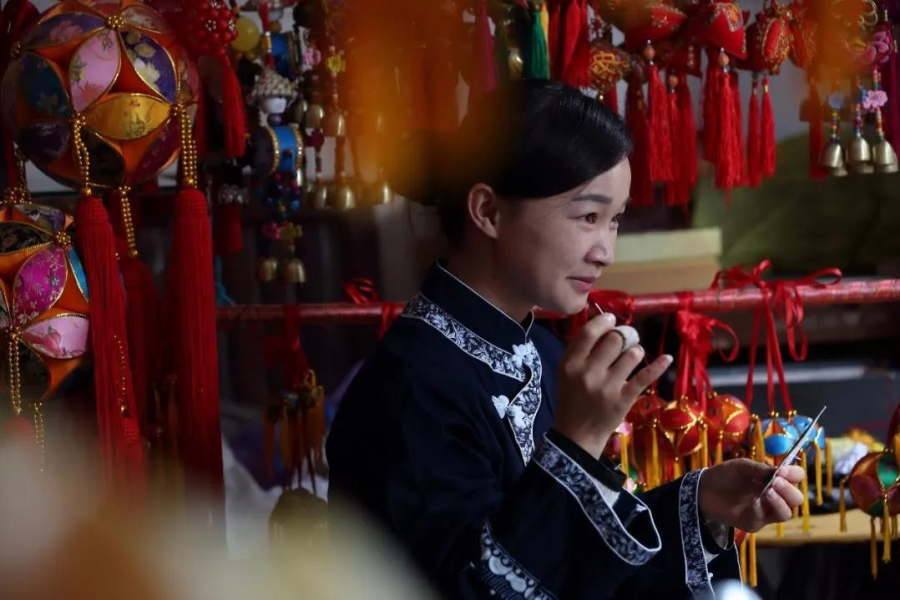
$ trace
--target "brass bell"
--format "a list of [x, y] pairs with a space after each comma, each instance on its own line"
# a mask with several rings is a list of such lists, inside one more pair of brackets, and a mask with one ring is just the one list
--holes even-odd
[[850, 145], [848, 151], [847, 161], [852, 168], [862, 163], [870, 163], [872, 159], [871, 147], [867, 140], [860, 135], [855, 136]]
[[346, 122], [343, 113], [340, 108], [333, 107], [326, 110], [322, 124], [323, 131], [326, 137], [346, 137]]
[[303, 96], [299, 96], [291, 105], [286, 113], [287, 121], [290, 123], [294, 123], [298, 125], [304, 124], [305, 120], [305, 116], [308, 106], [307, 102]]
[[393, 192], [387, 181], [383, 181], [375, 183], [369, 187], [366, 197], [366, 205], [380, 205], [392, 203], [394, 197]]
[[874, 167], [876, 172], [884, 174], [893, 173], [897, 172], [900, 168], [895, 150], [887, 140], [882, 139], [873, 146], [872, 150]]
[[508, 67], [511, 80], [515, 81], [522, 79], [524, 70], [524, 61], [521, 53], [518, 48], [511, 48], [508, 53]]
[[833, 177], [847, 177], [848, 173], [846, 166], [842, 163], [840, 167], [831, 170], [830, 172]]
[[306, 282], [306, 274], [305, 267], [301, 260], [297, 258], [293, 258], [282, 265], [281, 273], [282, 281], [289, 284], [302, 284]]
[[328, 199], [332, 208], [343, 211], [353, 210], [356, 206], [356, 195], [350, 185], [345, 182], [337, 187], [334, 194]]
[[844, 167], [844, 155], [842, 145], [838, 142], [833, 142], [827, 146], [823, 152], [821, 162], [821, 166], [826, 169], [833, 171]]
[[319, 183], [314, 186], [312, 194], [310, 196], [310, 200], [309, 207], [316, 209], [325, 209], [328, 204], [330, 195], [328, 186], [323, 183]]
[[260, 262], [257, 273], [259, 282], [268, 283], [274, 280], [277, 273], [279, 264], [277, 259], [273, 257], [269, 257]]
[[303, 122], [305, 129], [319, 129], [322, 125], [325, 113], [323, 107], [319, 104], [313, 103], [308, 106], [304, 116]]

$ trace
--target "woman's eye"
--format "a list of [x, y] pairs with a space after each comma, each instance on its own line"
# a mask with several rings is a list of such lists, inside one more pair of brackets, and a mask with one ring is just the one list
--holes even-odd
[[582, 217], [587, 223], [592, 224], [596, 224], [598, 220], [598, 216], [597, 213], [592, 213], [585, 215]]

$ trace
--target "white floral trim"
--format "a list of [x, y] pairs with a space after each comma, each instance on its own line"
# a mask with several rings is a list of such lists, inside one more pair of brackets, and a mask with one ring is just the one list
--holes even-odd
[[500, 417], [506, 419], [510, 426], [524, 463], [528, 464], [534, 452], [534, 422], [542, 400], [541, 382], [542, 374], [541, 360], [532, 342], [513, 346], [513, 352], [506, 351], [485, 340], [467, 328], [439, 306], [420, 293], [410, 301], [402, 316], [421, 320], [434, 328], [466, 354], [488, 366], [493, 371], [526, 384], [511, 401], [505, 396], [493, 396], [492, 402]]
[[698, 494], [700, 478], [705, 469], [688, 472], [682, 480], [679, 492], [679, 514], [681, 538], [685, 567], [685, 584], [695, 596], [712, 596], [711, 576], [709, 572], [701, 534], [698, 503]]
[[[643, 565], [656, 555], [662, 547], [662, 542], [651, 512], [641, 500], [632, 495], [638, 512], [646, 512], [656, 539], [655, 547], [645, 546], [631, 534], [623, 524], [600, 490], [601, 484], [593, 479], [581, 466], [545, 437], [535, 453], [534, 459], [537, 464], [560, 484], [575, 498], [585, 515], [597, 531], [604, 542], [619, 558], [631, 565]], [[629, 491], [622, 492], [631, 495]]]
[[487, 522], [482, 530], [481, 541], [481, 574], [495, 596], [502, 599], [552, 600], [556, 597], [541, 587], [538, 581], [519, 565], [493, 537], [489, 524]]

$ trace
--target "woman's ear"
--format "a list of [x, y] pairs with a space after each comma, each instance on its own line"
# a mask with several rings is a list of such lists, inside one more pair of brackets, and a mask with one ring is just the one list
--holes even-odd
[[499, 199], [489, 185], [478, 183], [469, 190], [466, 204], [468, 220], [480, 231], [489, 238], [496, 239], [498, 235], [500, 216]]

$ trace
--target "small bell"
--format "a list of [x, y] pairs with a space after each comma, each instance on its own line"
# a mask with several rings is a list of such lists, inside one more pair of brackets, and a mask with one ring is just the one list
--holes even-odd
[[522, 79], [524, 70], [524, 61], [521, 53], [518, 48], [511, 48], [508, 53], [508, 67], [511, 80], [515, 81]]
[[296, 189], [301, 190], [305, 193], [306, 188], [305, 183], [306, 178], [304, 174], [302, 164], [299, 164], [294, 173], [293, 180], [297, 187]]
[[833, 177], [845, 177], [849, 174], [847, 170], [846, 166], [843, 162], [840, 167], [834, 169], [830, 172]]
[[328, 109], [325, 113], [322, 123], [323, 131], [326, 137], [346, 137], [346, 122], [342, 111], [338, 108], [334, 107]]
[[866, 139], [857, 134], [852, 141], [848, 150], [847, 161], [852, 171], [858, 173], [870, 173], [874, 170], [871, 164], [872, 156], [871, 146]]
[[831, 171], [835, 171], [844, 167], [844, 155], [842, 145], [838, 142], [833, 142], [827, 146], [823, 152], [821, 163], [822, 167]]
[[356, 195], [350, 185], [345, 182], [337, 187], [334, 194], [328, 198], [332, 208], [343, 211], [353, 210], [356, 206]]
[[366, 205], [380, 205], [392, 203], [394, 197], [393, 192], [387, 181], [380, 181], [382, 182], [377, 182], [370, 186], [366, 195]]
[[304, 284], [306, 281], [306, 274], [305, 267], [301, 260], [297, 258], [293, 258], [282, 265], [281, 273], [282, 281], [289, 284]]
[[275, 279], [278, 269], [279, 264], [277, 259], [273, 257], [269, 257], [260, 262], [257, 273], [258, 278], [260, 282], [267, 283], [271, 282]]
[[311, 199], [308, 205], [312, 208], [317, 209], [325, 209], [328, 204], [330, 195], [328, 186], [323, 183], [319, 183], [314, 186], [310, 199]]
[[897, 172], [900, 167], [898, 164], [898, 159], [896, 153], [890, 143], [886, 140], [882, 139], [873, 146], [872, 151], [874, 167], [876, 172], [884, 174]]
[[310, 180], [304, 177], [304, 182], [302, 186], [304, 200], [311, 200], [315, 192], [315, 184], [313, 180]]
[[325, 113], [323, 108], [320, 104], [314, 103], [308, 106], [304, 116], [303, 123], [305, 128], [314, 130], [319, 129], [322, 125]]
[[308, 106], [306, 99], [302, 96], [299, 96], [291, 105], [286, 112], [287, 122], [299, 125], [305, 124], [305, 116]]

